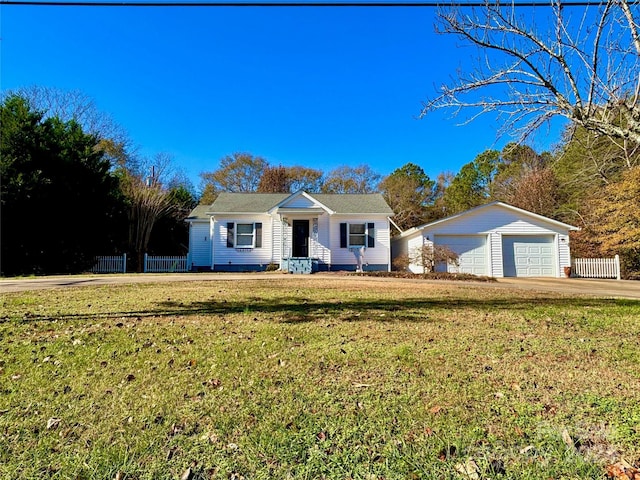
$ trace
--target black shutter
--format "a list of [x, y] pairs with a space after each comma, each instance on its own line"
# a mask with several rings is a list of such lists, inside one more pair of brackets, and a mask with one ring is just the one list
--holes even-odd
[[258, 248], [262, 247], [262, 223], [255, 223], [254, 227], [255, 229], [255, 247]]
[[227, 225], [227, 247], [229, 248], [233, 248], [234, 246], [234, 222], [228, 222]]
[[340, 226], [340, 248], [347, 248], [347, 223], [341, 223]]
[[371, 248], [375, 247], [375, 224], [373, 223], [368, 223], [367, 230], [367, 245], [370, 249]]

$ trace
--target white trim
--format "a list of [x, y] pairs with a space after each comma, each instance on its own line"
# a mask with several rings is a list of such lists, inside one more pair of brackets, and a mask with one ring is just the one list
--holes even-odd
[[[368, 240], [367, 242], [368, 236], [368, 226], [366, 221], [364, 222], [346, 222], [347, 228], [347, 248], [351, 249], [354, 248], [360, 248], [362, 247], [367, 248]], [[353, 236], [362, 236], [363, 242], [362, 244], [351, 244], [351, 225], [356, 225], [365, 227], [362, 233], [354, 233]]]
[[[252, 248], [250, 249], [256, 248], [255, 243], [256, 245], [256, 222], [246, 222], [242, 223], [237, 221], [234, 226], [234, 248], [245, 249]], [[239, 234], [239, 226], [241, 225], [245, 226], [250, 225], [251, 227], [251, 245], [247, 244], [239, 245], [238, 241], [238, 237], [248, 237], [249, 234], [245, 233]]]
[[494, 276], [493, 260], [492, 262], [493, 256], [493, 254], [491, 233], [487, 233], [485, 241], [486, 241], [487, 249], [487, 263], [488, 265], [487, 274], [490, 278]]
[[312, 196], [303, 190], [299, 190], [299, 191], [292, 194], [284, 199], [269, 210], [268, 209], [267, 213], [271, 214], [275, 212], [280, 213], [290, 213], [290, 209], [282, 209], [281, 207], [291, 201], [295, 198], [301, 196], [307, 199], [317, 206], [320, 210], [313, 212], [317, 209], [312, 209], [306, 210], [302, 208], [297, 209], [293, 208], [291, 210], [302, 213], [308, 211], [311, 213], [319, 213], [321, 210], [330, 214], [331, 215], [335, 214], [336, 212], [330, 209]]
[[210, 267], [212, 271], [214, 269], [215, 261], [215, 247], [213, 239], [214, 239], [215, 229], [215, 225], [216, 221], [214, 216], [210, 217], [210, 225], [209, 240], [211, 253], [210, 258]]

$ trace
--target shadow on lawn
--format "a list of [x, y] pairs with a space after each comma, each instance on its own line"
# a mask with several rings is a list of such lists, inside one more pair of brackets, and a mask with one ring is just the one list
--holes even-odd
[[372, 301], [368, 299], [360, 299], [341, 301], [310, 300], [293, 296], [272, 299], [250, 298], [241, 301], [217, 300], [198, 301], [189, 303], [169, 301], [158, 302], [144, 310], [101, 313], [60, 314], [53, 317], [28, 314], [24, 315], [23, 321], [66, 319], [70, 320], [143, 317], [163, 317], [178, 316], [183, 317], [207, 315], [223, 316], [231, 314], [262, 315], [279, 315], [283, 323], [294, 323], [333, 319], [343, 321], [356, 321], [371, 320], [383, 322], [407, 321], [412, 322], [431, 322], [428, 312], [437, 310], [458, 311], [469, 309], [484, 313], [507, 310], [512, 311], [528, 311], [553, 307], [559, 308], [612, 307], [640, 307], [640, 301], [623, 299], [558, 298], [537, 297], [522, 299], [497, 298], [485, 299], [449, 298], [432, 299], [414, 298], [399, 300], [380, 299]]

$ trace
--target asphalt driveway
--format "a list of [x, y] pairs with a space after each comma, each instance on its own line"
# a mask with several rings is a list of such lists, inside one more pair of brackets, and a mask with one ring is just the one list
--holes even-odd
[[[56, 288], [70, 288], [83, 286], [184, 281], [242, 280], [287, 281], [297, 281], [300, 276], [275, 273], [245, 273], [237, 274], [215, 273], [187, 273], [183, 274], [132, 274], [53, 276], [30, 278], [12, 278], [0, 279], [0, 293], [4, 293]], [[482, 285], [493, 288], [507, 288], [581, 295], [588, 295], [600, 297], [640, 299], [640, 282], [620, 280], [545, 278], [503, 278], [494, 283], [483, 283]], [[361, 277], [361, 281], [382, 282], [424, 282], [429, 280], [400, 279], [375, 277]], [[313, 274], [308, 279], [334, 277], [337, 274]], [[446, 282], [462, 285], [462, 282]], [[434, 280], [435, 283], [446, 283]]]

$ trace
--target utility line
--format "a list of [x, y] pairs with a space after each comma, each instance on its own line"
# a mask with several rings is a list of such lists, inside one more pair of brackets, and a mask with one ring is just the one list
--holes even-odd
[[[200, 2], [188, 1], [183, 2], [177, 1], [160, 2], [156, 1], [71, 1], [59, 0], [55, 1], [21, 0], [0, 0], [0, 5], [27, 6], [86, 7], [210, 7], [388, 7], [429, 7], [433, 8], [440, 7], [482, 7], [487, 6], [487, 2], [473, 0], [469, 1], [456, 2], [449, 0], [439, 2], [433, 1], [400, 1], [396, 2], [388, 1], [365, 1], [361, 2], [353, 1], [342, 2], [338, 1], [267, 1], [263, 2], [255, 1], [204, 1]], [[529, 0], [517, 1], [501, 4], [506, 7], [547, 7], [555, 4], [564, 7], [580, 7], [598, 5], [602, 2], [595, 0], [575, 0], [555, 2], [540, 0]], [[500, 5], [497, 1], [494, 5]]]

